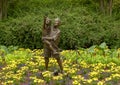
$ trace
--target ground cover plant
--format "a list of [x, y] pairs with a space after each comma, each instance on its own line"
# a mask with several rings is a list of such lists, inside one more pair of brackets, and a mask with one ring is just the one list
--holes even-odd
[[[44, 57], [42, 56], [41, 55], [43, 51], [42, 49], [35, 49], [33, 50], [21, 48], [13, 50], [13, 51], [4, 55], [5, 61], [4, 63], [1, 57], [0, 60], [0, 84], [3, 85], [89, 85], [119, 85], [120, 81], [120, 58], [119, 60], [120, 54], [120, 49], [108, 49], [106, 45], [105, 47], [105, 43], [104, 43], [99, 46], [93, 46], [87, 49], [71, 50], [63, 50], [61, 53], [61, 57], [63, 61], [63, 64], [64, 70], [63, 74], [59, 72], [54, 72], [57, 70], [59, 70], [59, 68], [55, 59], [52, 58], [50, 59], [49, 68], [46, 72], [44, 62]], [[1, 54], [3, 51], [4, 53], [7, 51], [0, 50]]]

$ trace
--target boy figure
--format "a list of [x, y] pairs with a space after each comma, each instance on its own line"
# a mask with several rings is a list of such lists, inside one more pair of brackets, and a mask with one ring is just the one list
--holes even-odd
[[[42, 39], [45, 44], [48, 44], [46, 45], [50, 47], [49, 48], [53, 51], [53, 54], [59, 54], [58, 50], [59, 52], [59, 49], [57, 45], [56, 45], [54, 41], [55, 41], [55, 38], [52, 38], [57, 36], [52, 34], [54, 34], [53, 28], [51, 26], [51, 20], [47, 17], [45, 17], [44, 22], [43, 32]], [[58, 32], [58, 34], [59, 34], [59, 33]], [[50, 37], [51, 36], [53, 37]]]
[[[48, 18], [44, 19], [47, 20], [43, 22], [45, 22], [44, 25], [44, 29], [43, 27], [44, 31], [43, 29], [44, 32], [46, 28], [47, 29], [46, 33], [47, 32], [42, 38], [44, 43], [44, 54], [45, 60], [46, 70], [48, 67], [49, 59], [51, 56], [55, 58], [57, 61], [60, 67], [61, 71], [63, 71], [62, 62], [60, 58], [59, 49], [57, 46], [58, 46], [60, 37], [60, 29], [59, 31], [58, 27], [60, 24], [60, 20], [58, 18], [56, 19], [55, 20], [54, 26], [53, 27], [49, 26], [52, 24], [47, 25], [49, 24], [45, 23], [50, 21], [49, 20]], [[50, 27], [48, 30], [47, 27]]]

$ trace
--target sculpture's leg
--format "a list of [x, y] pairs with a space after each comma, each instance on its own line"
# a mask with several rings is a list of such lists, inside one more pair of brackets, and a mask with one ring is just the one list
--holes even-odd
[[57, 57], [60, 55], [58, 55], [55, 57], [59, 66], [61, 70], [62, 73], [63, 71], [62, 60], [61, 61], [60, 57]]
[[46, 57], [44, 59], [45, 61], [45, 65], [47, 71], [48, 69], [48, 67], [49, 59], [50, 58]]

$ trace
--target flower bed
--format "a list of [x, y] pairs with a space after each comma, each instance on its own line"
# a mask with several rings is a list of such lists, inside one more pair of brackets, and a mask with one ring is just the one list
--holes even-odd
[[[112, 62], [112, 60], [110, 62], [111, 56], [109, 59], [107, 56], [105, 57], [99, 53], [98, 53], [94, 56], [93, 57], [94, 53], [92, 55], [91, 60], [91, 62], [93, 58], [96, 58], [96, 60], [98, 56], [101, 55], [101, 59], [104, 58], [109, 60], [109, 62], [105, 63], [107, 62], [102, 63], [102, 60], [98, 62], [94, 63], [87, 62], [86, 57], [88, 57], [90, 56], [90, 52], [86, 54], [87, 51], [79, 50], [79, 53], [81, 54], [77, 54], [77, 52], [73, 50], [68, 50], [64, 51], [61, 53], [62, 57], [64, 70], [63, 74], [59, 72], [58, 71], [58, 75], [54, 75], [54, 71], [59, 69], [58, 65], [55, 59], [50, 57], [49, 68], [46, 72], [44, 62], [44, 57], [39, 55], [42, 53], [42, 50], [32, 50], [34, 51], [27, 49], [18, 49], [20, 50], [15, 50], [13, 53], [6, 55], [6, 63], [2, 63], [2, 60], [0, 60], [0, 85], [42, 85], [48, 85], [46, 84], [53, 85], [95, 85], [115, 85], [120, 84], [120, 68], [119, 63], [116, 63]], [[118, 60], [120, 59], [118, 58], [117, 58]], [[9, 59], [12, 58], [14, 59]], [[114, 58], [113, 60], [114, 61]]]

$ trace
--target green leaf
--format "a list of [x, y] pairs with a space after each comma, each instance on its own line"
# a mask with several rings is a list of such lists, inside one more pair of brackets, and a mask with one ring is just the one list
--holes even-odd
[[107, 46], [105, 42], [104, 42], [100, 44], [99, 47], [101, 49], [105, 49]]
[[95, 48], [96, 48], [96, 45], [91, 46], [89, 49], [88, 47], [88, 52], [93, 53]]

